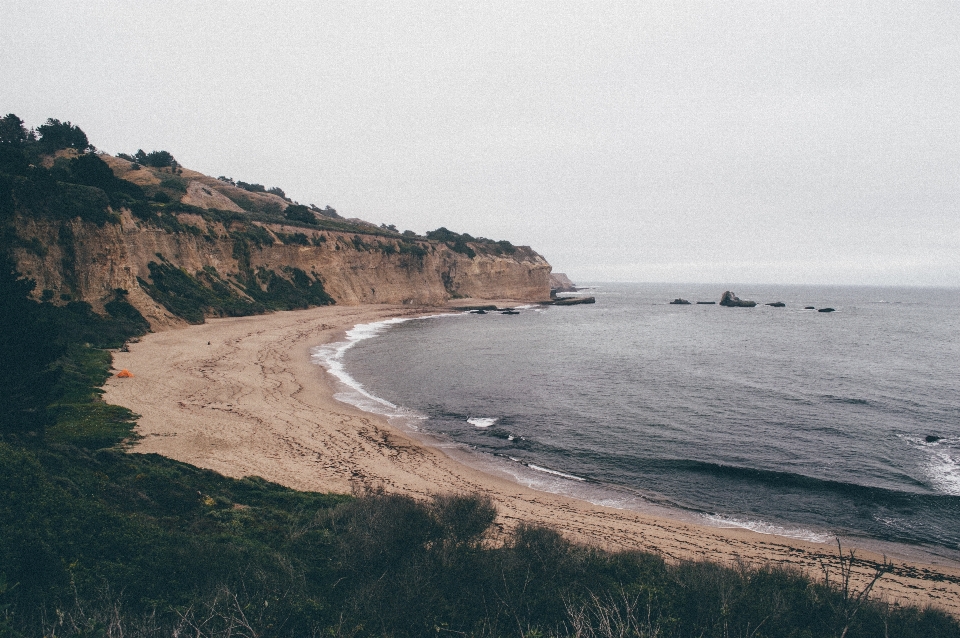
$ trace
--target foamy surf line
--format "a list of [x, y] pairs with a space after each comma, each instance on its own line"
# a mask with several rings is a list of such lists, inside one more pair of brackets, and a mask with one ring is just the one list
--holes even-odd
[[533, 470], [557, 476], [563, 478], [580, 482], [585, 482], [586, 479], [576, 476], [530, 463], [526, 463], [526, 466]]
[[[464, 316], [460, 312], [416, 317], [400, 317], [356, 325], [345, 333], [345, 340], [317, 346], [311, 349], [311, 361], [325, 368], [339, 381], [343, 390], [334, 394], [335, 399], [365, 411], [386, 417], [395, 425], [409, 429], [422, 444], [441, 449], [464, 464], [487, 473], [508, 477], [516, 483], [542, 492], [567, 496], [607, 507], [639, 511], [650, 510], [650, 505], [597, 485], [589, 489], [590, 482], [581, 477], [509, 456], [507, 464], [493, 455], [480, 454], [454, 442], [431, 436], [426, 438], [416, 423], [428, 417], [393, 403], [370, 392], [346, 371], [344, 357], [348, 350], [364, 340], [377, 337], [392, 326], [409, 321], [442, 317]], [[466, 422], [480, 429], [490, 427], [499, 421], [499, 417], [469, 417]], [[657, 507], [658, 514], [679, 520], [690, 520], [683, 511], [670, 507]], [[711, 525], [719, 527], [736, 526], [731, 524], [722, 525], [710, 520]]]
[[373, 394], [347, 372], [343, 360], [347, 351], [362, 341], [378, 336], [391, 326], [409, 321], [447, 317], [460, 316], [454, 312], [413, 317], [398, 317], [365, 324], [358, 324], [345, 332], [346, 340], [317, 346], [311, 349], [311, 361], [323, 367], [338, 380], [344, 389], [340, 392], [335, 393], [334, 398], [365, 411], [384, 416], [405, 419], [407, 425], [416, 430], [412, 420], [423, 420], [425, 417]]
[[[345, 390], [335, 393], [334, 398], [365, 411], [384, 416], [414, 432], [420, 432], [415, 422], [429, 418], [393, 403], [370, 392], [346, 371], [343, 359], [348, 350], [361, 342], [378, 336], [392, 326], [409, 321], [442, 317], [463, 316], [459, 312], [415, 317], [398, 317], [365, 324], [358, 324], [346, 331], [345, 340], [311, 348], [311, 360], [329, 371], [340, 383]], [[585, 478], [511, 457], [512, 464], [528, 471], [519, 474], [507, 467], [500, 467], [495, 458], [468, 458], [476, 454], [452, 442], [417, 438], [422, 443], [445, 450], [467, 465], [496, 474], [506, 473], [517, 483], [542, 492], [570, 496], [584, 501], [615, 508], [642, 511], [648, 507], [638, 507], [639, 503], [628, 503], [597, 485], [598, 494], [581, 493], [580, 485], [586, 486], [590, 483]], [[832, 536], [803, 529], [789, 529], [757, 521], [748, 521], [724, 516], [703, 514], [698, 519], [714, 527], [743, 529], [763, 534], [775, 535], [819, 543], [829, 542]], [[489, 428], [498, 421], [498, 417], [471, 417], [466, 421], [477, 428]], [[680, 521], [688, 518], [681, 511], [666, 506], [661, 514]], [[553, 481], [542, 482], [534, 476], [553, 477]]]
[[758, 533], [785, 537], [817, 543], [826, 543], [831, 541], [834, 537], [828, 534], [816, 532], [811, 530], [800, 528], [787, 528], [761, 521], [746, 520], [713, 514], [702, 516], [710, 525], [721, 528], [731, 528], [744, 529]]

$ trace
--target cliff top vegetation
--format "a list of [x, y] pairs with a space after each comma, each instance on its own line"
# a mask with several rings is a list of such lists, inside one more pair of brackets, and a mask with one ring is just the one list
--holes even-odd
[[517, 249], [511, 243], [451, 232], [443, 227], [422, 236], [412, 230], [400, 231], [392, 224], [375, 225], [356, 218], [345, 219], [330, 205], [301, 204], [289, 198], [280, 186], [269, 187], [224, 176], [213, 178], [183, 167], [169, 151], [139, 149], [133, 154], [120, 153], [115, 157], [97, 152], [83, 131], [73, 123], [50, 119], [34, 129], [27, 129], [23, 121], [13, 113], [0, 118], [0, 177], [6, 197], [0, 203], [0, 213], [11, 214], [15, 208], [35, 214], [82, 218], [99, 224], [118, 221], [116, 213], [125, 208], [142, 220], [149, 221], [166, 212], [216, 212], [237, 213], [249, 221], [298, 225], [308, 228], [446, 243], [456, 251], [474, 257], [477, 251], [487, 254], [513, 254]]

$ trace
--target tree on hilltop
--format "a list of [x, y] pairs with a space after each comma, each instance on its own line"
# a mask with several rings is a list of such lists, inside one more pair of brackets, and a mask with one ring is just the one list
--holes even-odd
[[174, 167], [178, 165], [172, 154], [165, 150], [153, 151], [146, 153], [140, 148], [134, 156], [134, 158], [139, 164], [156, 168]]
[[10, 113], [0, 119], [0, 144], [7, 145], [19, 148], [30, 142], [35, 141], [36, 137], [34, 133], [26, 129], [22, 120], [14, 114]]
[[68, 148], [73, 148], [80, 152], [88, 150], [95, 150], [94, 146], [90, 143], [86, 135], [78, 126], [72, 125], [70, 121], [63, 122], [50, 117], [45, 123], [36, 128], [39, 135], [39, 144], [43, 152], [51, 153], [57, 150]]

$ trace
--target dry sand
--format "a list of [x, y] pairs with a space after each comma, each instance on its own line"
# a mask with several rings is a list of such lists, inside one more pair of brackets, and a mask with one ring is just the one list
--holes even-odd
[[[259, 316], [211, 320], [207, 324], [150, 334], [113, 357], [115, 369], [130, 369], [134, 378], [111, 378], [105, 386], [107, 402], [128, 407], [141, 416], [136, 431], [143, 437], [132, 452], [156, 453], [233, 477], [258, 476], [300, 490], [346, 492], [359, 488], [382, 487], [389, 491], [423, 497], [432, 494], [477, 492], [489, 495], [498, 506], [500, 527], [508, 528], [520, 520], [552, 525], [571, 539], [612, 549], [631, 548], [656, 551], [669, 559], [708, 559], [725, 563], [774, 563], [794, 566], [822, 578], [821, 563], [836, 564], [837, 547], [741, 530], [709, 527], [612, 508], [534, 490], [459, 463], [434, 447], [423, 445], [381, 418], [335, 400], [336, 380], [309, 359], [312, 346], [340, 340], [352, 326], [398, 316], [422, 315], [426, 310], [397, 306], [367, 306], [328, 307]], [[895, 570], [882, 578], [875, 591], [891, 602], [933, 604], [960, 618], [960, 569], [956, 564], [931, 565], [908, 559], [894, 559]], [[867, 561], [882, 561], [881, 555], [859, 549], [856, 556]], [[861, 564], [859, 574], [866, 574], [870, 567]]]

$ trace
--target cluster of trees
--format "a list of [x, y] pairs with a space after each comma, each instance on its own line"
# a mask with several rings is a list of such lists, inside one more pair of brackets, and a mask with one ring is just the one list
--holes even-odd
[[39, 153], [49, 153], [66, 148], [72, 148], [79, 152], [96, 151], [95, 147], [90, 143], [86, 135], [78, 126], [52, 118], [34, 129], [27, 129], [22, 119], [11, 113], [0, 119], [0, 145], [10, 148], [21, 149], [32, 147]]
[[34, 129], [27, 129], [22, 119], [11, 113], [0, 119], [0, 145], [20, 149], [33, 146], [40, 153], [51, 153], [59, 149], [72, 148], [79, 152], [96, 151], [95, 147], [90, 143], [86, 135], [78, 126], [52, 118]]
[[131, 155], [124, 153], [119, 153], [117, 156], [133, 163], [132, 169], [139, 169], [141, 165], [157, 168], [170, 168], [172, 174], [177, 174], [182, 173], [182, 168], [172, 154], [165, 150], [155, 151], [148, 153], [144, 152], [143, 149], [139, 149], [135, 154]]
[[235, 181], [233, 178], [219, 175], [218, 180], [228, 183], [249, 192], [260, 193], [267, 193], [276, 195], [284, 199], [289, 201], [284, 191], [279, 187], [266, 188], [264, 185], [256, 183], [249, 183], [242, 181]]
[[506, 240], [495, 241], [482, 237], [474, 237], [466, 233], [461, 234], [448, 230], [444, 226], [435, 230], [426, 232], [426, 238], [446, 243], [452, 250], [466, 255], [472, 259], [476, 256], [476, 252], [469, 244], [481, 246], [484, 251], [496, 254], [512, 254], [516, 252], [516, 247], [510, 242]]
[[[33, 130], [27, 130], [21, 119], [12, 113], [0, 119], [0, 217], [11, 216], [15, 210], [29, 211], [33, 214], [61, 218], [78, 217], [101, 225], [114, 219], [108, 207], [146, 205], [146, 195], [139, 186], [117, 178], [107, 164], [95, 153], [84, 132], [73, 124], [52, 119]], [[81, 152], [76, 157], [58, 157], [48, 169], [41, 158], [64, 148], [71, 148]]]

